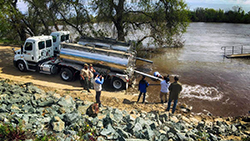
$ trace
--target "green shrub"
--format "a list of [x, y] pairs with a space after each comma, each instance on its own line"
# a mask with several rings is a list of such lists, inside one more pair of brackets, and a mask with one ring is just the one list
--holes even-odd
[[5, 124], [5, 123], [2, 125], [0, 125], [0, 136], [1, 140], [6, 141], [4, 140], [9, 141], [13, 141], [13, 140], [17, 141], [24, 140], [26, 139], [25, 131], [23, 130], [22, 129], [22, 125], [20, 124], [16, 124], [15, 128], [12, 124]]

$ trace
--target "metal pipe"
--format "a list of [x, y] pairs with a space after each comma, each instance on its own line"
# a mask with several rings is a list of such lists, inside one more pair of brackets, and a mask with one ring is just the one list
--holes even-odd
[[153, 63], [153, 61], [142, 58], [138, 57], [135, 58], [138, 60], [144, 61], [149, 63]]

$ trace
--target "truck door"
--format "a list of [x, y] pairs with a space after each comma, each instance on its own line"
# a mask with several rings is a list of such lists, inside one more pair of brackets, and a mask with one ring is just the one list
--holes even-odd
[[39, 41], [38, 44], [38, 49], [39, 61], [44, 59], [47, 58], [47, 54], [48, 56], [45, 46], [45, 41]]
[[52, 57], [54, 54], [52, 47], [52, 40], [48, 39], [50, 40], [46, 40], [46, 50], [49, 56]]
[[54, 51], [59, 51], [60, 50], [59, 46], [60, 42], [59, 36], [57, 35], [52, 35], [53, 39], [53, 45]]
[[23, 50], [24, 59], [27, 61], [31, 61], [34, 62], [35, 60], [33, 50], [34, 52], [34, 43], [32, 42], [26, 42], [24, 47]]

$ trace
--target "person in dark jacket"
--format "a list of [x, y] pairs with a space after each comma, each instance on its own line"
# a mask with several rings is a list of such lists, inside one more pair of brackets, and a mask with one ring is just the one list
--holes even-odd
[[143, 76], [141, 80], [139, 82], [139, 88], [138, 89], [140, 92], [137, 102], [139, 102], [141, 96], [143, 93], [143, 102], [141, 103], [145, 103], [146, 90], [149, 85], [149, 83], [145, 80], [145, 76]]
[[167, 111], [171, 110], [170, 109], [171, 104], [172, 100], [174, 100], [174, 104], [172, 109], [172, 113], [176, 112], [175, 111], [178, 100], [179, 95], [182, 90], [182, 86], [181, 83], [178, 82], [179, 79], [176, 75], [174, 78], [175, 81], [174, 82], [170, 84], [169, 88], [168, 88], [170, 92], [168, 104], [168, 106], [166, 110]]

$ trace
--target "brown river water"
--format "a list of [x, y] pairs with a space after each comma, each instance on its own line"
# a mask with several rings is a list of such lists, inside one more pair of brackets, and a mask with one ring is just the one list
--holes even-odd
[[[209, 112], [217, 116], [232, 116], [249, 115], [250, 107], [250, 58], [238, 59], [228, 59], [223, 57], [224, 52], [220, 47], [225, 46], [244, 45], [245, 49], [250, 49], [250, 24], [238, 24], [216, 23], [190, 23], [186, 33], [184, 34], [185, 44], [183, 48], [168, 48], [164, 49], [164, 53], [153, 53], [150, 58], [154, 62], [153, 66], [146, 63], [138, 63], [138, 69], [151, 74], [155, 71], [159, 71], [163, 75], [169, 74], [171, 83], [173, 80], [173, 76], [178, 75], [180, 76], [180, 81], [183, 85], [183, 90], [180, 95], [178, 103], [185, 103], [193, 107], [192, 113], [207, 113]], [[147, 101], [150, 103], [156, 103], [160, 102], [159, 96], [160, 86], [158, 85], [153, 85], [148, 88], [148, 94]], [[159, 82], [155, 82], [147, 78], [148, 81], [152, 84], [159, 84]]]

